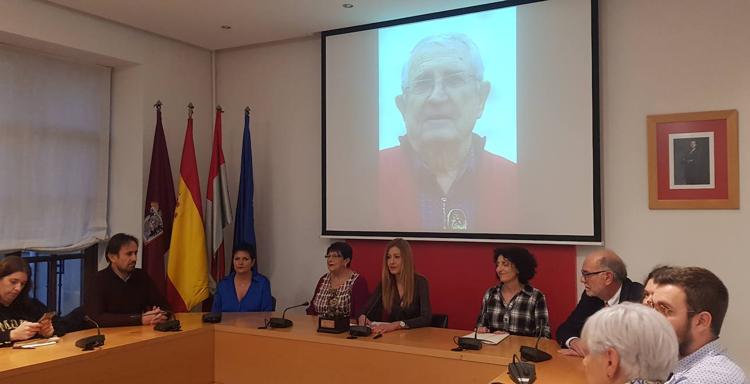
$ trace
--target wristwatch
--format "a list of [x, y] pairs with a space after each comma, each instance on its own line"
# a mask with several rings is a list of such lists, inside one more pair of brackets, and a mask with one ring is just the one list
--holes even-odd
[[405, 329], [409, 327], [407, 325], [404, 321], [400, 321], [399, 324], [399, 325], [401, 329]]

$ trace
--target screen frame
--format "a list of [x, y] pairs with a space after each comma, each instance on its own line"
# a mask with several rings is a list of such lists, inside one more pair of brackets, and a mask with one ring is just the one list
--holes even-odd
[[326, 37], [411, 23], [528, 4], [548, 1], [550, 0], [508, 0], [498, 2], [420, 15], [387, 21], [330, 30], [321, 32], [321, 148], [322, 206], [321, 237], [328, 238], [353, 238], [386, 239], [400, 237], [416, 240], [461, 241], [517, 242], [549, 244], [602, 244], [602, 234], [600, 132], [599, 62], [598, 0], [591, 0], [592, 98], [592, 143], [593, 229], [593, 235], [563, 235], [535, 234], [432, 232], [328, 230], [327, 225], [326, 122]]

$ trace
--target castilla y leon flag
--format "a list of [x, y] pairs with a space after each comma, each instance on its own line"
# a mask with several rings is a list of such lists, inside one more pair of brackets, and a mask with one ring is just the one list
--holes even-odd
[[209, 291], [205, 236], [202, 215], [202, 206], [198, 172], [193, 139], [193, 119], [189, 116], [187, 126], [181, 162], [177, 205], [175, 212], [168, 264], [167, 299], [173, 311], [178, 312], [188, 311], [208, 297]]
[[223, 231], [226, 226], [231, 223], [231, 206], [228, 188], [227, 174], [224, 156], [222, 148], [222, 123], [221, 116], [222, 110], [218, 106], [216, 113], [212, 153], [209, 171], [207, 191], [206, 224], [206, 232], [212, 281], [213, 285], [224, 277], [225, 269], [224, 235]]
[[175, 205], [175, 195], [171, 169], [162, 121], [161, 109], [158, 108], [147, 191], [143, 230], [143, 267], [153, 281], [163, 298], [165, 294], [166, 279], [164, 264], [170, 243]]

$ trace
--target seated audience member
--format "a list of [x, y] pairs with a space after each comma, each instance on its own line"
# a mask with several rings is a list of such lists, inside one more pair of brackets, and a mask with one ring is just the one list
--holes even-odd
[[718, 339], [728, 305], [728, 290], [721, 280], [709, 270], [697, 267], [675, 268], [654, 276], [656, 286], [650, 304], [671, 323], [677, 335], [679, 351], [679, 361], [668, 383], [693, 383], [710, 384], [747, 383], [747, 378], [742, 369], [729, 358], [725, 348]]
[[138, 240], [133, 236], [122, 233], [118, 233], [110, 238], [106, 248], [106, 257], [109, 263], [108, 267], [96, 273], [93, 287], [95, 294], [92, 302], [87, 304], [86, 313], [102, 327], [145, 325], [153, 325], [167, 320], [168, 316], [164, 310], [167, 306], [166, 301], [158, 292], [150, 277], [143, 270], [135, 268], [138, 249]]
[[528, 250], [518, 247], [507, 247], [494, 250], [495, 272], [500, 283], [496, 286], [488, 289], [482, 300], [482, 313], [477, 327], [479, 332], [505, 332], [516, 335], [535, 336], [541, 333], [545, 337], [550, 337], [549, 317], [544, 294], [529, 284], [529, 280], [533, 278], [536, 271], [537, 263], [534, 257]]
[[651, 297], [653, 294], [656, 285], [654, 282], [654, 277], [660, 274], [666, 272], [676, 267], [668, 266], [657, 266], [648, 274], [644, 282], [644, 296], [642, 300], [642, 304], [651, 305]]
[[669, 376], [677, 361], [677, 338], [669, 323], [659, 314], [640, 304], [626, 302], [605, 308], [592, 315], [585, 323], [581, 339], [587, 351], [583, 361], [587, 384], [663, 383]]
[[329, 272], [322, 276], [316, 286], [313, 297], [307, 310], [307, 315], [321, 315], [356, 318], [356, 314], [360, 313], [367, 299], [367, 284], [365, 278], [351, 269], [351, 264], [353, 253], [351, 246], [344, 242], [335, 242], [328, 247], [325, 257], [327, 267]]
[[390, 241], [387, 245], [382, 267], [381, 280], [359, 317], [359, 325], [370, 325], [372, 320], [379, 321], [372, 326], [374, 333], [384, 333], [400, 329], [415, 328], [430, 326], [432, 316], [427, 279], [415, 272], [411, 247], [407, 241], [400, 238]]
[[233, 271], [219, 282], [213, 299], [212, 312], [269, 312], [274, 310], [269, 280], [264, 276], [253, 269], [256, 261], [256, 254], [252, 246], [242, 245], [233, 250]]
[[37, 336], [50, 337], [56, 332], [51, 319], [39, 321], [47, 309], [40, 301], [27, 297], [31, 286], [29, 279], [31, 274], [28, 264], [20, 256], [6, 256], [0, 262], [0, 346], [7, 346], [16, 341], [23, 341]]
[[561, 346], [570, 349], [561, 351], [563, 353], [583, 356], [584, 352], [579, 337], [583, 326], [588, 317], [604, 307], [623, 302], [641, 302], [643, 295], [643, 287], [640, 283], [634, 282], [627, 278], [627, 272], [625, 264], [616, 253], [608, 249], [599, 249], [586, 256], [582, 267], [580, 280], [584, 284], [585, 290], [573, 311], [557, 331], [557, 339]]

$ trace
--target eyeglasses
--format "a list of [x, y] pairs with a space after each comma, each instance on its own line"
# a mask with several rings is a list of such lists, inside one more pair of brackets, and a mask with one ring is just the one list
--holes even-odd
[[[667, 317], [670, 317], [675, 313], [673, 309], [661, 303], [656, 304], [652, 301], [654, 300], [649, 299], [645, 304], [652, 308], [663, 315]], [[687, 309], [689, 310], [685, 311], [689, 314], [692, 313], [697, 313], [697, 311]]]
[[343, 258], [343, 256], [339, 254], [326, 254], [325, 256], [324, 254], [324, 259], [335, 258]]
[[591, 272], [581, 271], [581, 274], [584, 279], [587, 279], [592, 276], [595, 275], [605, 272], [611, 272], [608, 270], [601, 270], [599, 271]]
[[476, 78], [474, 76], [464, 72], [458, 72], [449, 74], [436, 78], [429, 76], [418, 78], [409, 83], [408, 89], [411, 93], [419, 95], [431, 94], [433, 92], [438, 81], [442, 84], [443, 89], [447, 92], [455, 91], [462, 88], [468, 84], [471, 80]]

